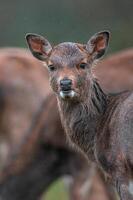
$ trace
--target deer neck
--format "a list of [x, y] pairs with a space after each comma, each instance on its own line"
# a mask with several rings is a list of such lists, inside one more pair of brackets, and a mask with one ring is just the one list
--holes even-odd
[[96, 135], [97, 127], [101, 117], [105, 111], [107, 102], [107, 97], [100, 87], [97, 81], [93, 80], [91, 87], [88, 92], [88, 96], [84, 102], [77, 103], [71, 102], [65, 102], [58, 99], [59, 108], [61, 117], [61, 120], [67, 134], [68, 138], [72, 142], [84, 152], [89, 158], [89, 159], [93, 160], [94, 158], [94, 142]]

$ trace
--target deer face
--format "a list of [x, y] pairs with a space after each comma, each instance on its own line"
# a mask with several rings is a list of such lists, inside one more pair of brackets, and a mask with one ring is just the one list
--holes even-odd
[[91, 69], [92, 65], [95, 60], [100, 58], [104, 53], [107, 47], [109, 38], [109, 32], [105, 31], [96, 34], [90, 39], [86, 45], [75, 43], [68, 42], [62, 43], [52, 48], [51, 44], [46, 39], [41, 36], [33, 34], [28, 34], [26, 37], [29, 47], [33, 55], [40, 60], [42, 60], [48, 68], [50, 77], [50, 83], [53, 90], [61, 99], [69, 101], [74, 100], [82, 101], [85, 97], [89, 88], [91, 80]]
[[89, 69], [88, 62], [89, 60], [88, 55], [84, 49], [83, 50], [82, 46], [74, 43], [62, 43], [55, 47], [54, 47], [48, 60], [48, 66], [50, 73], [50, 80], [52, 88], [57, 95], [61, 98], [65, 100], [76, 99], [82, 96], [83, 90], [85, 90], [85, 86], [87, 85], [87, 73]]

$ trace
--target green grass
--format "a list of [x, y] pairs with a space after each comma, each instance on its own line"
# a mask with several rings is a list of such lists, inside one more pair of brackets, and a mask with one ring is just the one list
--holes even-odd
[[45, 200], [67, 200], [69, 199], [68, 196], [66, 189], [62, 180], [58, 180], [58, 181], [51, 185], [51, 186], [45, 195]]

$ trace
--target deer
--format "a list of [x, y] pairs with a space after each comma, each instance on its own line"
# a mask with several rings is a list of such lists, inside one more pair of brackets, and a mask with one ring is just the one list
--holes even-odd
[[94, 75], [98, 78], [100, 85], [107, 93], [116, 93], [128, 90], [132, 90], [133, 88], [133, 75], [132, 77], [133, 71], [133, 67], [132, 69], [133, 63], [133, 52], [132, 48], [130, 49], [128, 49], [122, 50], [118, 52], [108, 56], [106, 58], [99, 61], [96, 68], [94, 66], [93, 71]]
[[[0, 51], [0, 199], [5, 200], [24, 200], [33, 200], [40, 199], [42, 195], [47, 191], [50, 185], [60, 178], [68, 176], [72, 181], [68, 185], [70, 199], [83, 200], [94, 199], [101, 200], [110, 200], [115, 199], [108, 193], [110, 192], [105, 183], [103, 175], [97, 169], [92, 178], [90, 172], [94, 170], [81, 154], [72, 149], [66, 142], [66, 137], [60, 119], [56, 99], [49, 86], [47, 70], [44, 69], [42, 63], [38, 61], [32, 56], [28, 50], [19, 48], [1, 48]], [[102, 189], [99, 195], [99, 187]], [[45, 85], [45, 91], [42, 85]]]
[[97, 61], [104, 55], [109, 43], [110, 33], [107, 31], [102, 31], [93, 35], [86, 44], [67, 42], [61, 43], [53, 47], [47, 39], [39, 35], [30, 33], [26, 35], [26, 40], [29, 48], [34, 57], [44, 62], [44, 63], [49, 71], [50, 81], [51, 87], [56, 95], [62, 124], [65, 130], [68, 139], [74, 147], [83, 153], [87, 159], [99, 166], [110, 180], [110, 182], [116, 189], [121, 200], [133, 200], [132, 184], [133, 174], [133, 158], [132, 154], [133, 150], [133, 137], [132, 133], [133, 127], [132, 123], [133, 109], [132, 110], [133, 102], [133, 94], [131, 90], [116, 94], [109, 94], [104, 92], [97, 79], [93, 74], [92, 71], [93, 66], [95, 66]]

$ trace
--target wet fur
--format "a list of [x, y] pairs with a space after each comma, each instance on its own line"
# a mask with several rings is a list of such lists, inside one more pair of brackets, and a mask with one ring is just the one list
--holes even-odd
[[[88, 95], [88, 101], [80, 103], [74, 104], [70, 102], [66, 103], [59, 101], [59, 104], [62, 121], [64, 125], [67, 135], [73, 143], [75, 143], [84, 152], [88, 159], [96, 162], [105, 172], [111, 179], [113, 183], [119, 182], [119, 189], [117, 188], [122, 200], [128, 199], [133, 199], [132, 195], [129, 194], [128, 187], [129, 182], [133, 177], [133, 159], [132, 155], [133, 149], [132, 145], [133, 141], [132, 133], [133, 131], [133, 113], [132, 109], [133, 103], [133, 94], [128, 92], [123, 94], [112, 96], [106, 95], [101, 89], [98, 83], [93, 80], [92, 82], [92, 86]], [[122, 185], [124, 185], [125, 189], [121, 189]]]

